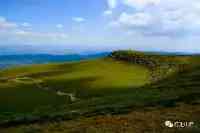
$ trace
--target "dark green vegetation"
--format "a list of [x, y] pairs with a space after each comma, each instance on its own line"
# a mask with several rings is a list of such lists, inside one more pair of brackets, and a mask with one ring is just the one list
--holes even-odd
[[[0, 83], [0, 106], [1, 122], [3, 123], [7, 121], [29, 119], [27, 120], [38, 119], [43, 116], [48, 117], [74, 112], [77, 113], [84, 113], [88, 111], [92, 111], [98, 108], [104, 108], [104, 105], [109, 106], [112, 102], [116, 102], [112, 96], [118, 95], [122, 93], [143, 85], [148, 82], [149, 77], [148, 73], [148, 69], [139, 66], [117, 61], [110, 59], [96, 59], [98, 60], [93, 60], [77, 62], [62, 64], [42, 65], [38, 65], [29, 67], [24, 67], [9, 69], [1, 72], [0, 74], [1, 78]], [[68, 96], [60, 96], [57, 94], [60, 90], [63, 93], [69, 93], [74, 95], [77, 100], [73, 102], [70, 100]]]
[[200, 57], [196, 56], [177, 56], [155, 55], [151, 53], [144, 53], [129, 51], [118, 51], [112, 53], [109, 57], [101, 59], [92, 60], [59, 64], [38, 65], [27, 67], [16, 68], [5, 70], [0, 73], [0, 123], [2, 126], [41, 121], [64, 120], [73, 119], [82, 116], [94, 116], [104, 114], [114, 114], [125, 113], [136, 109], [140, 109], [148, 107], [161, 107], [166, 108], [179, 106], [179, 104], [199, 106], [200, 104], [200, 91], [199, 87], [200, 83]]
[[[6, 128], [2, 129], [1, 133], [146, 133], [144, 132], [151, 133], [199, 133], [200, 129], [198, 127], [198, 121], [200, 118], [199, 114], [200, 108], [194, 105], [183, 104], [175, 107], [162, 107], [164, 108], [157, 107], [134, 109], [130, 112], [125, 114], [109, 115], [102, 115], [72, 120], [56, 122], [37, 123], [26, 125], [22, 125], [14, 127]], [[194, 121], [195, 125], [191, 128], [168, 128], [164, 126], [164, 120], [178, 121], [176, 120], [185, 121]]]

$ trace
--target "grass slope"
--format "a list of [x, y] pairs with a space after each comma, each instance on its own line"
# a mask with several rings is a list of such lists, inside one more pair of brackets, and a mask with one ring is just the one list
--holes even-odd
[[[198, 106], [190, 105], [179, 105], [181, 106], [166, 108], [145, 108], [138, 110], [134, 110], [129, 113], [125, 114], [113, 115], [103, 115], [86, 118], [84, 118], [73, 120], [57, 122], [38, 123], [27, 125], [23, 125], [15, 127], [8, 128], [2, 129], [1, 133], [84, 133], [138, 133], [142, 133], [146, 132], [151, 133], [199, 133], [200, 130], [197, 125], [198, 119], [200, 119], [199, 113], [200, 109]], [[165, 120], [178, 121], [176, 120], [185, 121], [193, 121], [196, 125], [192, 128], [167, 128], [164, 124]]]
[[[187, 112], [192, 106], [197, 110], [200, 106], [200, 91], [199, 87], [200, 83], [200, 56], [168, 56], [152, 55], [152, 53], [144, 54], [127, 51], [121, 51], [114, 54], [117, 54], [117, 58], [112, 56], [108, 58], [69, 63], [59, 64], [39, 65], [28, 67], [10, 69], [0, 72], [1, 79], [0, 82], [0, 88], [1, 94], [0, 100], [1, 110], [0, 115], [2, 123], [17, 122], [25, 123], [30, 121], [63, 120], [73, 119], [82, 116], [93, 116], [107, 114], [113, 114], [126, 113], [132, 111], [144, 109], [151, 107], [159, 112], [160, 108], [169, 111], [179, 107], [179, 105], [183, 106], [187, 111], [182, 114], [188, 118]], [[56, 95], [58, 91], [63, 93], [72, 94], [76, 97], [75, 101], [70, 100], [69, 97], [60, 96]], [[152, 71], [158, 73], [159, 78], [156, 82], [152, 82], [151, 77]], [[198, 111], [191, 110], [192, 118], [198, 118], [199, 114]], [[152, 62], [156, 64], [155, 68], [152, 69]], [[184, 65], [185, 66], [180, 68], [179, 65]], [[25, 106], [18, 107], [20, 104]], [[4, 104], [6, 100], [8, 104]], [[135, 55], [138, 58], [135, 60]], [[116, 132], [114, 130], [109, 132]], [[29, 98], [30, 102], [27, 102]]]
[[[61, 64], [38, 65], [11, 69], [5, 70], [0, 73], [1, 80], [0, 81], [0, 112], [1, 122], [16, 120], [20, 119], [25, 117], [40, 116], [48, 115], [48, 113], [56, 113], [55, 108], [62, 112], [75, 110], [83, 108], [86, 109], [88, 104], [97, 104], [96, 101], [100, 102], [101, 105], [103, 101], [99, 100], [106, 97], [114, 95], [118, 95], [119, 93], [128, 91], [145, 84], [149, 82], [148, 69], [144, 67], [110, 59], [99, 59], [93, 60]], [[68, 97], [61, 96], [57, 95], [57, 91], [74, 94], [78, 100], [78, 101], [72, 104]], [[31, 78], [29, 82], [27, 78]], [[45, 90], [45, 88], [49, 88], [49, 90]]]

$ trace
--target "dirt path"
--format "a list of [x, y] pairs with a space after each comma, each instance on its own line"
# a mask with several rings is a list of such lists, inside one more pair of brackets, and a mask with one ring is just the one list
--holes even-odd
[[75, 97], [75, 94], [71, 93], [67, 93], [63, 92], [58, 89], [55, 89], [42, 85], [43, 81], [42, 80], [38, 80], [28, 77], [22, 77], [18, 78], [20, 77], [16, 77], [9, 80], [19, 83], [25, 83], [23, 84], [29, 83], [33, 83], [38, 87], [36, 88], [42, 89], [47, 91], [51, 91], [55, 92], [56, 95], [61, 96], [65, 96], [69, 97], [71, 102], [73, 102], [77, 101], [78, 98]]
[[73, 102], [75, 102], [77, 99], [73, 93], [67, 93], [59, 91], [57, 91], [57, 95], [62, 96], [66, 96], [70, 97], [70, 101]]

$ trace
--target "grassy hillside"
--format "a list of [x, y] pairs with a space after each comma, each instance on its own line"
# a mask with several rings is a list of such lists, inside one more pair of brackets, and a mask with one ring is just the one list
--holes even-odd
[[[84, 61], [59, 64], [34, 65], [32, 66], [8, 69], [0, 72], [0, 125], [5, 126], [13, 126], [17, 124], [23, 124], [31, 122], [52, 121], [52, 120], [56, 121], [74, 119], [83, 116], [85, 117], [106, 114], [116, 114], [125, 113], [150, 107], [159, 110], [163, 108], [167, 110], [171, 110], [170, 108], [184, 105], [185, 109], [190, 108], [189, 105], [196, 108], [200, 107], [200, 91], [199, 87], [200, 83], [200, 57], [196, 56], [173, 56], [155, 55], [151, 53], [144, 53], [129, 51], [120, 51], [112, 53], [109, 57], [106, 58]], [[197, 111], [192, 113], [197, 119], [198, 117]], [[160, 77], [152, 81], [152, 76]]]
[[13, 127], [2, 129], [1, 133], [83, 133], [81, 132], [88, 133], [141, 133], [145, 132], [152, 133], [199, 133], [200, 129], [196, 126], [193, 128], [168, 128], [164, 126], [164, 121], [169, 120], [192, 121], [200, 119], [199, 114], [200, 109], [198, 106], [190, 105], [180, 105], [182, 106], [163, 108], [152, 108], [134, 109], [129, 113], [125, 114], [111, 115], [103, 115], [86, 118], [82, 118], [73, 120], [57, 122], [38, 123]]
[[[1, 78], [0, 81], [0, 115], [2, 123], [8, 121], [17, 120], [21, 118], [28, 117], [32, 118], [32, 117], [40, 115], [48, 115], [47, 111], [48, 112], [54, 113], [56, 108], [61, 112], [66, 110], [71, 111], [76, 110], [83, 106], [83, 109], [87, 109], [87, 104], [95, 104], [95, 102], [100, 102], [99, 104], [104, 103], [99, 99], [104, 99], [103, 97], [109, 97], [107, 96], [117, 95], [123, 92], [129, 91], [135, 88], [143, 85], [149, 82], [149, 76], [148, 69], [137, 65], [133, 65], [119, 61], [116, 61], [112, 59], [96, 59], [98, 60], [93, 60], [78, 62], [59, 64], [40, 65], [16, 68], [5, 70], [0, 73]], [[59, 91], [63, 93], [68, 93], [72, 94], [76, 97], [77, 101], [71, 102], [68, 96], [60, 96], [57, 94]]]

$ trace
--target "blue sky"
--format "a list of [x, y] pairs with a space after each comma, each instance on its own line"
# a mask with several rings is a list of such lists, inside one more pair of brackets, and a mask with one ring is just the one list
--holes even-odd
[[0, 0], [0, 45], [5, 45], [8, 47], [22, 45], [29, 45], [37, 47], [63, 47], [71, 49], [86, 50], [100, 50], [123, 49], [154, 50], [177, 51], [200, 52], [200, 47], [198, 43], [200, 40], [200, 0], [133, 0]]

